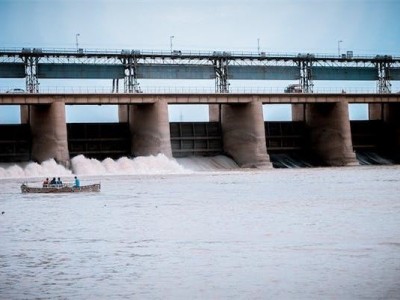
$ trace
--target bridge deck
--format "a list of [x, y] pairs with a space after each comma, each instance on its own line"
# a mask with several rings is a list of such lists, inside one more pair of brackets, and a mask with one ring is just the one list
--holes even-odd
[[224, 104], [247, 103], [255, 100], [260, 101], [264, 104], [285, 104], [308, 103], [317, 103], [340, 102], [344, 101], [350, 103], [400, 103], [400, 93], [394, 94], [348, 94], [344, 93], [334, 94], [253, 94], [236, 93], [222, 94], [209, 93], [199, 94], [164, 94], [148, 93], [126, 94], [122, 93], [118, 94], [114, 93], [104, 94], [74, 94], [47, 93], [33, 94], [24, 93], [18, 94], [4, 93], [0, 93], [0, 105], [25, 105], [50, 104], [54, 102], [63, 102], [69, 105], [81, 105], [140, 104], [150, 104], [161, 100], [165, 100], [170, 104]]

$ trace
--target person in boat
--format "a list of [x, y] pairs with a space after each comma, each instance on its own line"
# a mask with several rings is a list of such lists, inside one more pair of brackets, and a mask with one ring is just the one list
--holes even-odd
[[49, 183], [49, 178], [46, 178], [43, 183], [43, 187], [48, 187]]
[[74, 187], [80, 187], [80, 181], [77, 177], [76, 175], [74, 178], [75, 179], [74, 183]]
[[56, 182], [56, 183], [58, 186], [62, 186], [62, 182], [60, 178], [59, 176]]
[[57, 182], [55, 177], [52, 177], [54, 178], [50, 181], [50, 185], [52, 185], [52, 186], [56, 185]]

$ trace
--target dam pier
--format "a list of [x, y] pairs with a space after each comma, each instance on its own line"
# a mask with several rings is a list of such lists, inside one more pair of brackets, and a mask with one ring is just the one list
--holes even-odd
[[[68, 167], [72, 156], [81, 154], [96, 159], [157, 155], [161, 153], [169, 157], [228, 155], [242, 168], [272, 168], [275, 157], [283, 154], [302, 157], [326, 166], [346, 166], [359, 164], [357, 153], [370, 152], [382, 153], [398, 163], [400, 156], [400, 94], [391, 92], [391, 81], [400, 80], [400, 59], [389, 56], [357, 57], [350, 55], [336, 57], [302, 54], [291, 56], [268, 55], [264, 53], [252, 54], [238, 54], [227, 52], [195, 53], [171, 52], [157, 52], [147, 53], [135, 50], [111, 52], [97, 52], [80, 49], [74, 52], [24, 48], [20, 50], [0, 50], [0, 78], [26, 78], [26, 91], [5, 91], [0, 93], [0, 110], [4, 104], [20, 106], [21, 124], [0, 124], [0, 162], [34, 161], [42, 162], [51, 158]], [[151, 93], [140, 91], [139, 79], [207, 79], [215, 81], [215, 92], [175, 93]], [[108, 93], [78, 92], [44, 92], [39, 89], [39, 79], [72, 79], [112, 79], [114, 89]], [[66, 105], [117, 105], [119, 122], [111, 123], [66, 123]], [[298, 83], [295, 90], [278, 93], [241, 93], [229, 91], [229, 80], [291, 80]], [[376, 93], [318, 93], [313, 90], [314, 80], [352, 80], [377, 81]], [[209, 122], [169, 122], [168, 105], [185, 105], [201, 104], [209, 106]], [[292, 108], [292, 121], [276, 122], [264, 120], [263, 105], [290, 104]], [[369, 119], [364, 121], [349, 121], [349, 104], [367, 104]], [[118, 79], [124, 79], [124, 91], [118, 90]]]

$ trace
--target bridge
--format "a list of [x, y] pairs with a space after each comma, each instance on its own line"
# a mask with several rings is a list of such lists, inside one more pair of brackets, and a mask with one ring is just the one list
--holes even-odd
[[230, 81], [235, 80], [285, 80], [298, 82], [303, 93], [313, 93], [314, 81], [373, 81], [377, 83], [379, 93], [391, 93], [391, 81], [400, 81], [400, 57], [395, 57], [388, 55], [358, 56], [349, 51], [339, 56], [304, 53], [293, 54], [255, 53], [220, 51], [150, 51], [125, 49], [120, 50], [59, 49], [24, 48], [20, 49], [0, 49], [0, 78], [26, 78], [26, 91], [33, 93], [39, 91], [39, 79], [108, 79], [113, 81], [113, 91], [119, 92], [119, 80], [124, 81], [124, 91], [129, 93], [140, 92], [139, 79], [174, 79], [189, 80], [202, 79], [215, 81], [215, 92], [229, 93]]
[[[276, 153], [287, 152], [305, 153], [309, 156], [315, 157], [325, 165], [342, 166], [358, 164], [357, 151], [371, 150], [389, 154], [394, 160], [399, 161], [400, 139], [400, 94], [391, 93], [391, 81], [400, 80], [400, 58], [380, 55], [359, 57], [349, 53], [337, 57], [311, 54], [283, 55], [222, 52], [217, 51], [202, 53], [176, 51], [168, 52], [150, 52], [135, 50], [103, 51], [93, 51], [81, 49], [60, 51], [24, 48], [19, 50], [0, 50], [0, 78], [26, 78], [26, 93], [0, 93], [0, 105], [17, 105], [21, 107], [21, 124], [14, 126], [1, 125], [0, 146], [0, 160], [14, 159], [42, 161], [52, 158], [67, 166], [72, 155], [83, 154], [95, 158], [164, 154], [169, 157], [224, 154], [230, 156], [242, 167], [271, 167], [271, 159]], [[156, 79], [209, 79], [215, 81], [215, 93], [142, 93], [138, 79]], [[39, 80], [52, 78], [74, 79], [113, 79], [113, 93], [40, 93]], [[119, 124], [66, 124], [65, 105], [119, 105]], [[229, 80], [296, 80], [301, 88], [298, 93], [232, 93], [229, 89]], [[339, 93], [313, 93], [313, 82], [319, 80], [353, 80], [376, 81], [379, 93], [369, 94]], [[209, 122], [197, 123], [169, 123], [168, 108], [169, 104], [209, 104]], [[284, 104], [292, 104], [292, 122], [273, 123], [264, 120], [262, 108], [263, 104]], [[350, 122], [348, 108], [349, 103], [367, 103], [369, 111], [369, 121], [362, 123]], [[120, 78], [124, 80], [124, 91], [118, 91]]]
[[253, 101], [257, 101], [263, 104], [286, 104], [309, 103], [332, 103], [336, 102], [357, 103], [400, 103], [400, 93], [392, 94], [356, 94], [340, 93], [330, 94], [326, 93], [322, 94], [312, 93], [308, 94], [296, 93], [281, 94], [283, 93], [269, 94], [225, 93], [208, 93], [204, 94], [200, 93], [189, 94], [183, 93], [176, 94], [134, 93], [104, 93], [100, 94], [88, 93], [74, 93], [70, 94], [66, 93], [42, 93], [38, 94], [34, 93], [0, 93], [0, 105], [27, 105], [50, 104], [56, 102], [62, 102], [67, 105], [106, 105], [112, 104], [116, 105], [129, 104], [149, 104], [161, 101], [165, 101], [169, 104], [208, 104], [249, 103]]

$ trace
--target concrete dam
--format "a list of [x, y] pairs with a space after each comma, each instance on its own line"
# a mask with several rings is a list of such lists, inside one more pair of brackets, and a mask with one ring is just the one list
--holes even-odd
[[[154, 155], [161, 153], [169, 157], [203, 156], [228, 155], [241, 167], [271, 167], [273, 163], [279, 167], [279, 156], [286, 155], [304, 160], [305, 164], [335, 166], [355, 165], [359, 163], [356, 157], [357, 153], [374, 152], [390, 158], [395, 162], [399, 162], [400, 138], [400, 94], [372, 95], [331, 94], [268, 94], [264, 95], [230, 94], [163, 95], [137, 94], [104, 94], [100, 95], [76, 94], [63, 95], [55, 94], [0, 94], [0, 104], [21, 105], [21, 124], [11, 125], [0, 125], [0, 160], [4, 162], [27, 161], [31, 160], [40, 162], [53, 158], [61, 164], [68, 165], [71, 157], [82, 154], [88, 157], [98, 159]], [[66, 123], [65, 104], [119, 104], [119, 123]], [[209, 105], [210, 122], [169, 122], [167, 105], [171, 103], [201, 103]], [[290, 103], [292, 107], [293, 121], [281, 122], [264, 121], [262, 107], [266, 103]], [[369, 103], [369, 121], [349, 121], [348, 103]]]
[[[0, 79], [25, 80], [25, 89], [10, 90], [0, 93], [0, 110], [2, 105], [18, 105], [21, 109], [21, 125], [0, 125], [0, 161], [42, 161], [53, 158], [58, 162], [68, 166], [71, 157], [80, 154], [95, 158], [154, 155], [161, 153], [169, 157], [228, 155], [241, 167], [260, 167], [284, 166], [285, 157], [294, 158], [299, 157], [304, 166], [311, 165], [346, 166], [375, 160], [365, 154], [374, 153], [388, 157], [395, 162], [399, 162], [400, 134], [400, 93], [392, 93], [392, 82], [400, 80], [400, 58], [388, 55], [358, 56], [349, 51], [338, 55], [320, 55], [301, 53], [291, 55], [221, 51], [210, 51], [206, 52], [173, 50], [169, 51], [63, 49], [22, 48], [18, 49], [0, 49]], [[120, 122], [109, 124], [66, 124], [65, 105], [89, 105], [118, 105]], [[215, 91], [211, 93], [148, 93], [141, 91], [140, 80], [207, 80], [215, 82]], [[105, 93], [92, 93], [44, 92], [39, 82], [53, 79], [100, 80], [112, 80], [112, 90]], [[169, 123], [168, 108], [171, 104], [203, 104], [209, 106], [209, 122]], [[319, 81], [359, 81], [376, 83], [376, 92], [369, 94], [350, 93], [345, 91], [327, 94], [314, 92], [314, 83]], [[288, 89], [281, 93], [237, 93], [231, 91], [230, 82], [235, 80], [288, 81]], [[265, 104], [290, 104], [292, 108], [292, 122], [271, 122], [263, 118], [263, 108]], [[349, 121], [349, 105], [353, 103], [368, 104], [368, 121]]]

